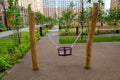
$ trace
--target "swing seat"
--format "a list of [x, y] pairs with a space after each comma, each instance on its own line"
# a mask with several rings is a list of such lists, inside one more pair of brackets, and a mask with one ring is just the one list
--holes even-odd
[[58, 55], [61, 56], [67, 56], [72, 55], [72, 48], [70, 47], [59, 47], [58, 50]]

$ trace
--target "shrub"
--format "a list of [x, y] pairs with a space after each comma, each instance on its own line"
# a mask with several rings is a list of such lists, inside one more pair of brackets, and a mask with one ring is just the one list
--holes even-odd
[[5, 26], [1, 21], [0, 23], [0, 32], [4, 30], [5, 30]]
[[43, 36], [47, 33], [49, 29], [48, 28], [44, 28], [43, 31]]
[[[5, 38], [0, 41], [1, 43], [0, 44], [4, 46], [0, 47], [0, 80], [2, 76], [6, 74], [6, 71], [10, 69], [12, 66], [13, 65], [21, 61], [21, 59], [24, 55], [29, 49], [30, 47], [30, 43], [29, 32], [21, 32], [21, 43], [17, 45], [14, 44], [12, 38], [11, 40], [9, 36], [9, 38]], [[40, 34], [36, 32], [36, 36], [37, 38], [35, 39], [38, 39], [39, 35]], [[7, 49], [4, 49], [5, 48]], [[4, 51], [5, 50], [7, 51]]]
[[3, 71], [9, 68], [10, 67], [12, 66], [9, 64], [10, 60], [10, 55], [6, 54], [0, 54], [0, 71], [2, 71], [3, 69]]
[[39, 40], [40, 38], [40, 32], [38, 28], [35, 35], [36, 36], [36, 40]]

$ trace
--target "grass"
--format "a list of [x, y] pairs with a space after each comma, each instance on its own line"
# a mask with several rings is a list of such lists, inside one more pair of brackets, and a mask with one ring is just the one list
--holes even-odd
[[7, 53], [8, 46], [13, 44], [13, 40], [11, 38], [5, 37], [7, 38], [0, 38], [0, 52]]
[[120, 42], [120, 36], [95, 36], [93, 42]]
[[[93, 40], [93, 42], [120, 42], [120, 36], [95, 36]], [[59, 43], [61, 44], [66, 43], [64, 44], [69, 43], [73, 43], [76, 38], [77, 37], [59, 37]], [[84, 35], [83, 40], [80, 40], [80, 39], [76, 42], [79, 43], [86, 43], [87, 39], [86, 35], [85, 37]]]

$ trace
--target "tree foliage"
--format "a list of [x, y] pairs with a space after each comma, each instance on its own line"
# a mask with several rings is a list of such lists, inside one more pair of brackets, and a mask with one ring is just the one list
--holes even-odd
[[20, 44], [21, 41], [20, 40], [21, 37], [20, 36], [19, 28], [21, 27], [22, 22], [22, 18], [20, 12], [21, 9], [18, 5], [18, 0], [8, 0], [8, 4], [9, 4], [7, 11], [8, 20], [8, 24], [11, 28], [15, 30], [16, 34], [15, 34], [13, 39], [15, 40], [15, 44], [17, 45]]
[[62, 12], [62, 17], [59, 18], [59, 22], [62, 23], [67, 24], [65, 25], [69, 24], [74, 21], [75, 17], [76, 17], [77, 13], [74, 12], [73, 7], [76, 6], [72, 3], [74, 2], [70, 2], [70, 4], [68, 8], [66, 8], [68, 9]]
[[18, 5], [18, 1], [16, 0], [8, 0], [8, 4], [9, 4], [7, 11], [7, 15], [9, 19], [8, 18], [8, 22], [12, 25], [9, 25], [13, 28], [19, 27], [15, 25], [21, 25], [22, 21], [22, 18], [20, 14], [20, 7]]
[[28, 13], [32, 12], [31, 5], [32, 4], [28, 4]]
[[40, 12], [35, 12], [35, 16], [36, 24], [41, 24], [45, 23], [45, 16]]
[[60, 26], [64, 27], [65, 29], [66, 34], [68, 35], [69, 31], [69, 29], [71, 26], [72, 28], [77, 15], [77, 13], [75, 13], [73, 7], [74, 9], [74, 5], [75, 6], [73, 2], [70, 2], [69, 6], [66, 10], [62, 12], [62, 16], [59, 18], [59, 22]]
[[[102, 22], [104, 18], [104, 9], [103, 11], [104, 1], [102, 0], [98, 0], [98, 21]], [[89, 4], [90, 3], [94, 0], [88, 0]]]
[[120, 8], [118, 7], [116, 8], [115, 8], [108, 10], [107, 10], [106, 14], [107, 12], [106, 19], [108, 23], [109, 24], [113, 24], [114, 19], [116, 22], [120, 20]]
[[104, 18], [104, 9], [103, 8], [104, 4], [103, 0], [98, 0], [98, 5], [99, 3], [98, 8], [98, 20], [101, 22], [103, 22]]
[[44, 16], [41, 12], [35, 12], [35, 16], [36, 24], [40, 24], [51, 23], [51, 24], [56, 21], [55, 20], [54, 18], [49, 16], [49, 17]]
[[110, 8], [108, 18], [112, 21], [113, 20], [117, 20], [117, 22], [120, 18], [120, 8], [118, 6], [117, 8], [111, 9]]

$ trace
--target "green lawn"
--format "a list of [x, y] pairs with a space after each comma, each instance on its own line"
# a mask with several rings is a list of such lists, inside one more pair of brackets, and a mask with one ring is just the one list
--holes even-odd
[[[120, 42], [120, 36], [95, 36], [93, 40], [93, 42]], [[67, 37], [69, 36], [65, 37], [66, 36], [62, 37], [59, 37], [59, 42], [60, 44], [67, 43], [73, 43], [76, 37], [72, 36], [74, 37]], [[85, 37], [84, 35], [83, 40], [80, 40], [80, 39], [76, 42], [79, 43], [85, 43], [87, 39], [86, 35]]]
[[0, 52], [8, 53], [7, 52], [7, 50], [8, 46], [13, 44], [13, 40], [11, 38], [5, 37], [7, 38], [0, 38]]

